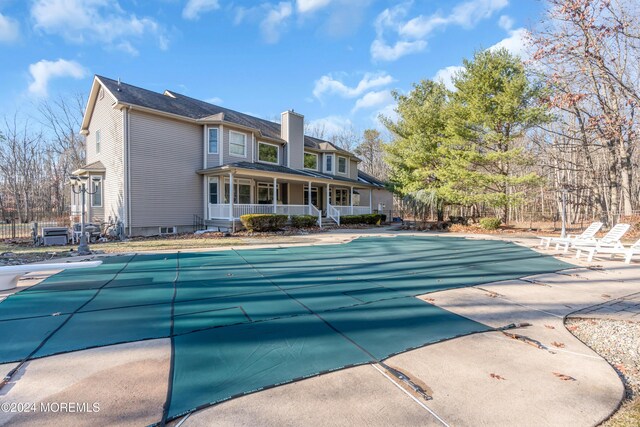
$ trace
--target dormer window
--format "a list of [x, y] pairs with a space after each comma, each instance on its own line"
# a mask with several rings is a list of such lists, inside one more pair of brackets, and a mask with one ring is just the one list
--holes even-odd
[[246, 157], [246, 141], [247, 137], [246, 134], [232, 131], [229, 131], [229, 153], [234, 156], [241, 157]]
[[325, 157], [325, 171], [328, 172], [332, 172], [333, 160], [333, 155], [329, 154], [326, 154]]
[[209, 128], [208, 131], [208, 153], [211, 154], [218, 154], [218, 128]]
[[345, 174], [347, 174], [347, 159], [344, 157], [338, 156], [337, 159], [337, 163], [338, 163], [337, 167], [338, 173]]

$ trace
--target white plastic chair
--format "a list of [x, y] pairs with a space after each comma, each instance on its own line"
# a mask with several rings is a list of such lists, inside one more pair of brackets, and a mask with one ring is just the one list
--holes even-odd
[[548, 249], [552, 242], [556, 244], [556, 250], [558, 250], [560, 245], [565, 245], [564, 253], [566, 253], [570, 244], [577, 240], [584, 241], [596, 241], [595, 236], [598, 231], [603, 227], [603, 223], [599, 222], [593, 222], [579, 235], [571, 235], [571, 234], [564, 238], [560, 237], [541, 237], [540, 246], [544, 247], [544, 249]]
[[621, 244], [621, 246], [609, 247], [598, 247], [580, 248], [580, 251], [585, 251], [588, 255], [587, 259], [590, 263], [595, 255], [604, 254], [609, 254], [612, 259], [617, 255], [622, 255], [626, 264], [630, 264], [631, 260], [634, 255], [640, 254], [640, 239], [628, 248]]
[[629, 224], [616, 224], [603, 238], [598, 239], [594, 242], [590, 240], [586, 241], [576, 240], [570, 244], [572, 249], [577, 249], [576, 258], [580, 258], [581, 253], [584, 251], [589, 254], [588, 261], [591, 261], [595, 252], [609, 250], [609, 251], [620, 250], [625, 250], [624, 246], [620, 241], [624, 234], [629, 230], [630, 226]]

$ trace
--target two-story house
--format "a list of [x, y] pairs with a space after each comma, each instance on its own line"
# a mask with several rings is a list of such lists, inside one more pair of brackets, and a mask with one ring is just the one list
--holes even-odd
[[[169, 91], [159, 93], [95, 75], [80, 133], [86, 136], [87, 165], [74, 172], [88, 177], [92, 194], [86, 203], [87, 217], [96, 222], [122, 221], [127, 235], [149, 235], [193, 230], [194, 216], [203, 217], [211, 227], [228, 227], [243, 214], [255, 213], [312, 214], [337, 223], [342, 215], [368, 213], [380, 209], [392, 209], [392, 196], [382, 183], [358, 170], [359, 159], [353, 154], [339, 148], [327, 141], [304, 135], [304, 116], [291, 110], [282, 113], [280, 123], [265, 120]], [[76, 195], [73, 204], [79, 205]]]

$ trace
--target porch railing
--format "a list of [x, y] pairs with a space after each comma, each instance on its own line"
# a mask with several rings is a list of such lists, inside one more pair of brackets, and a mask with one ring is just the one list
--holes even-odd
[[367, 206], [332, 206], [340, 212], [341, 216], [350, 215], [356, 215], [371, 214], [371, 209]]
[[341, 217], [340, 211], [330, 204], [328, 204], [327, 213], [328, 216], [332, 219], [339, 225], [340, 225], [340, 215]]
[[[239, 219], [242, 215], [251, 214], [269, 214], [274, 213], [274, 205], [270, 204], [233, 204], [233, 219]], [[307, 215], [311, 213], [313, 215], [319, 214], [319, 212], [313, 205], [311, 211], [308, 205], [276, 205], [276, 213], [289, 216], [298, 215]], [[209, 204], [209, 219], [229, 219], [231, 207], [230, 204]]]
[[322, 212], [313, 205], [309, 205], [309, 214], [317, 216], [318, 220], [318, 226], [321, 227], [322, 227]]

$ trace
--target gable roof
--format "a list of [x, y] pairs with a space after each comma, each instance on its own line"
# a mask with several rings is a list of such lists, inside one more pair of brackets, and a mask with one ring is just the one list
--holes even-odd
[[358, 170], [358, 181], [378, 187], [384, 188], [386, 184], [382, 181], [360, 170]]
[[[156, 92], [102, 76], [96, 75], [96, 80], [100, 82], [115, 99], [117, 103], [139, 106], [196, 120], [221, 120], [244, 127], [256, 129], [265, 137], [280, 141], [285, 142], [281, 137], [281, 124], [253, 116], [203, 101], [165, 89], [163, 93]], [[304, 146], [321, 151], [336, 151], [355, 157], [355, 155], [339, 148], [328, 141], [305, 135], [304, 140]]]

